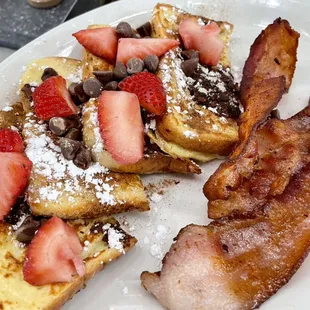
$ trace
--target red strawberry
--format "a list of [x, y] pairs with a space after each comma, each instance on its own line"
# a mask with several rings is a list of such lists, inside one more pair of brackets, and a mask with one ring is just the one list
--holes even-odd
[[105, 58], [110, 61], [114, 60], [116, 55], [118, 39], [117, 34], [115, 29], [111, 27], [105, 27], [103, 28], [99, 28], [82, 30], [78, 32], [73, 34], [79, 42], [82, 45], [93, 54], [99, 57]]
[[179, 45], [179, 41], [170, 39], [142, 39], [124, 38], [120, 38], [117, 53], [117, 60], [126, 64], [128, 60], [135, 57], [143, 60], [146, 56], [151, 55], [156, 55], [159, 57], [161, 56], [171, 49]]
[[185, 48], [189, 50], [192, 49], [198, 50], [200, 53], [200, 61], [204, 64], [213, 66], [218, 64], [220, 57], [225, 46], [225, 44], [218, 36], [220, 30], [216, 23], [212, 22], [209, 25], [201, 27], [196, 21], [190, 19], [186, 19], [181, 22], [179, 28], [179, 32], [182, 38]]
[[144, 128], [141, 115], [139, 101], [136, 95], [121, 91], [104, 91], [99, 98], [98, 113], [98, 117], [101, 135], [106, 149], [111, 155], [114, 160], [121, 164], [132, 164], [137, 162], [143, 157], [144, 149]]
[[24, 154], [15, 152], [0, 152], [0, 173], [1, 177], [0, 190], [0, 220], [2, 220], [9, 212], [13, 206], [16, 201], [18, 197], [23, 191], [27, 184], [29, 179], [32, 167], [32, 163]]
[[156, 115], [161, 115], [165, 113], [166, 107], [166, 95], [161, 80], [154, 74], [147, 72], [142, 72], [128, 77], [118, 84], [121, 90], [136, 94], [142, 107], [143, 107], [148, 111]]
[[60, 76], [55, 76], [49, 78], [43, 82], [40, 86], [36, 88], [32, 96], [34, 103], [34, 109], [36, 114], [40, 119], [44, 120], [48, 120], [56, 116], [63, 117], [67, 117], [74, 114], [78, 114], [79, 110], [72, 100], [71, 96], [66, 87], [66, 80]]
[[39, 285], [50, 284], [60, 282], [72, 282], [72, 276], [77, 274], [82, 277], [85, 273], [85, 266], [81, 257], [82, 247], [76, 231], [60, 219], [54, 216], [41, 226], [28, 248], [26, 254], [23, 269], [24, 280], [28, 282], [29, 284], [38, 286]]
[[21, 137], [18, 132], [15, 131], [10, 129], [4, 129], [0, 130], [0, 152], [21, 152], [21, 154], [24, 150], [24, 146], [23, 141]]

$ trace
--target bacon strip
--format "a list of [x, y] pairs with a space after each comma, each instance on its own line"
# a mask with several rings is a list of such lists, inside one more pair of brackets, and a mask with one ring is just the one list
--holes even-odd
[[257, 38], [251, 47], [249, 56], [245, 64], [243, 71], [243, 77], [240, 88], [241, 92], [241, 102], [246, 108], [247, 104], [246, 96], [252, 85], [265, 79], [268, 79], [274, 77], [285, 76], [286, 80], [286, 92], [290, 87], [294, 75], [297, 59], [297, 52], [299, 33], [292, 29], [288, 21], [278, 18], [264, 30], [261, 33]]
[[201, 226], [191, 225], [181, 230], [170, 250], [164, 259], [161, 272], [155, 273], [144, 272], [141, 276], [143, 286], [158, 299], [163, 306], [171, 310], [194, 310], [203, 309], [244, 310], [256, 308], [280, 289], [283, 285], [287, 283], [300, 266], [308, 252], [310, 243], [310, 163], [304, 169], [295, 175], [283, 194], [272, 199], [254, 213], [249, 213], [240, 217], [236, 216], [215, 221], [207, 226]]
[[[264, 170], [265, 169], [256, 165], [262, 155], [257, 152], [259, 146], [254, 136], [257, 130], [266, 120], [272, 110], [276, 107], [285, 91], [289, 88], [295, 70], [297, 49], [299, 34], [290, 27], [289, 23], [285, 20], [277, 19], [274, 23], [268, 26], [259, 36], [255, 41], [251, 48], [250, 54], [245, 64], [241, 86], [241, 96], [245, 111], [240, 117], [239, 136], [239, 142], [235, 149], [227, 161], [223, 163], [209, 179], [204, 186], [204, 194], [209, 199], [208, 210], [209, 217], [215, 219], [229, 214], [232, 212], [239, 212], [250, 211], [265, 201], [252, 196], [250, 192], [249, 184], [246, 185], [246, 189], [241, 188], [245, 179], [251, 178], [254, 170]], [[258, 185], [260, 178], [258, 174], [254, 185], [259, 189], [263, 183], [269, 181], [267, 177]], [[270, 139], [270, 147], [273, 147], [272, 139]], [[265, 196], [269, 192], [265, 187]], [[267, 175], [270, 171], [264, 171]], [[273, 149], [276, 153], [278, 149]]]

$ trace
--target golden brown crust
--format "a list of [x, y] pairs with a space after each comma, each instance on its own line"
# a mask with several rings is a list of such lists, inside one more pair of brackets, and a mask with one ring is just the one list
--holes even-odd
[[[136, 173], [143, 174], [166, 173], [200, 173], [201, 171], [198, 165], [191, 161], [172, 157], [167, 154], [159, 152], [153, 152], [152, 150], [148, 149], [143, 158], [134, 164], [124, 165], [119, 164], [111, 158], [110, 154], [105, 150], [96, 151], [93, 147], [96, 140], [94, 132], [96, 124], [93, 123], [90, 113], [86, 111], [83, 115], [84, 133], [84, 142], [92, 151], [93, 159], [114, 172]], [[84, 48], [82, 65], [83, 69], [83, 80], [93, 76], [92, 72], [97, 71], [112, 71], [114, 66], [104, 59], [96, 56], [85, 49]], [[97, 101], [91, 101], [85, 104], [85, 108], [92, 108], [93, 104], [97, 106]], [[93, 28], [108, 27], [106, 25], [92, 25], [88, 27]]]
[[[74, 178], [68, 175], [60, 180], [51, 176], [44, 175], [33, 168], [27, 195], [27, 200], [34, 214], [44, 216], [50, 216], [55, 215], [65, 219], [84, 218], [92, 218], [105, 215], [109, 215], [134, 210], [145, 211], [149, 210], [149, 206], [140, 177], [132, 174], [103, 173], [98, 177], [102, 183], [111, 188], [111, 194], [114, 202], [103, 202], [98, 197], [94, 184], [86, 184], [82, 178]], [[76, 76], [75, 78], [81, 77], [81, 62], [77, 60], [65, 58], [51, 57], [37, 60], [29, 65], [22, 78], [21, 88], [26, 83], [40, 83], [43, 70], [48, 66], [52, 67], [70, 83], [69, 77]], [[31, 125], [31, 122], [38, 123], [38, 119], [33, 115], [24, 129], [23, 134], [26, 144], [34, 137], [38, 137], [42, 135], [41, 127], [39, 128]], [[21, 92], [21, 100], [23, 105], [27, 112], [31, 112], [32, 108], [29, 99]], [[46, 195], [42, 195], [41, 192], [45, 188], [48, 192], [55, 190], [59, 193], [57, 199], [52, 199]], [[68, 185], [73, 179], [77, 179], [78, 187], [73, 190], [67, 189]], [[57, 144], [52, 134], [45, 130], [45, 134]], [[56, 154], [56, 150], [51, 150]], [[48, 144], [45, 148], [49, 148]]]
[[246, 108], [246, 99], [245, 97], [252, 84], [265, 79], [284, 75], [286, 79], [286, 92], [290, 87], [294, 75], [297, 59], [297, 52], [299, 33], [292, 29], [288, 21], [278, 18], [264, 30], [261, 33], [257, 38], [251, 47], [249, 56], [245, 64], [243, 71], [243, 78], [241, 84], [241, 99], [242, 103]]
[[201, 173], [199, 166], [190, 160], [184, 160], [172, 157], [163, 153], [148, 149], [141, 160], [134, 164], [122, 165], [118, 164], [104, 148], [97, 150], [96, 145], [98, 137], [96, 137], [96, 129], [97, 125], [93, 120], [93, 113], [97, 114], [97, 106], [98, 102], [95, 100], [91, 100], [85, 104], [83, 112], [83, 130], [84, 142], [92, 151], [93, 159], [109, 169], [116, 172], [150, 174], [167, 172], [169, 173], [173, 172], [180, 173]]
[[[63, 283], [40, 286], [31, 286], [23, 280], [22, 272], [22, 268], [25, 252], [25, 248], [20, 247], [15, 238], [14, 231], [9, 234], [9, 226], [3, 222], [0, 225], [1, 242], [0, 253], [1, 260], [0, 265], [0, 282], [2, 289], [0, 296], [0, 305], [4, 305], [4, 309], [9, 310], [18, 309], [49, 310], [60, 309], [66, 301], [73, 297], [75, 293], [84, 288], [88, 281], [97, 273], [103, 269], [105, 265], [117, 259], [131, 249], [138, 240], [130, 236], [120, 229], [116, 220], [112, 218], [100, 218], [95, 220], [83, 220], [69, 221], [68, 224], [72, 226], [77, 232], [80, 238], [81, 243], [84, 244], [85, 239], [89, 241], [88, 250], [83, 252], [83, 256], [86, 268], [86, 273], [84, 277], [74, 276], [73, 281], [69, 283]], [[124, 253], [115, 249], [109, 248], [107, 243], [102, 240], [102, 233], [94, 234], [89, 232], [94, 223], [110, 224], [120, 233], [124, 235], [123, 241]], [[9, 264], [12, 259], [15, 261], [15, 269], [11, 268]], [[3, 273], [4, 268], [10, 273]]]
[[[167, 113], [162, 117], [157, 119], [157, 123], [155, 135], [161, 136], [167, 143], [172, 142], [180, 146], [178, 156], [200, 160], [201, 156], [196, 157], [197, 152], [216, 155], [214, 157], [206, 156], [206, 161], [211, 159], [219, 155], [228, 155], [238, 138], [238, 127], [236, 121], [231, 119], [225, 119], [225, 122], [217, 115], [197, 104], [191, 99], [188, 88], [178, 84], [179, 77], [178, 70], [180, 64], [175, 58], [180, 54], [181, 50], [177, 48], [160, 59], [160, 68], [158, 75], [163, 81], [167, 80], [165, 67], [172, 68], [169, 71], [169, 82], [166, 88], [167, 98], [171, 98], [167, 104]], [[178, 28], [181, 21], [185, 18], [190, 18], [196, 20], [200, 19], [206, 23], [210, 20], [201, 16], [195, 16], [187, 13], [173, 6], [164, 4], [159, 4], [154, 8], [152, 20], [153, 37], [179, 39]], [[219, 26], [221, 30], [220, 35], [221, 39], [227, 44], [221, 56], [220, 63], [225, 67], [229, 67], [230, 64], [228, 56], [228, 45], [233, 28], [233, 25], [225, 22], [216, 22]], [[186, 132], [191, 132], [191, 135], [187, 135]], [[187, 152], [182, 152], [183, 148]], [[177, 155], [170, 153], [173, 156]]]

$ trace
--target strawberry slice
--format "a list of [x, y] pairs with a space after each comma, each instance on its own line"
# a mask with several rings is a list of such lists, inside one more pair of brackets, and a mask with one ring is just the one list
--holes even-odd
[[132, 164], [137, 162], [143, 157], [144, 149], [144, 128], [141, 115], [139, 101], [136, 95], [127, 92], [119, 91], [104, 91], [99, 98], [98, 113], [98, 117], [101, 135], [106, 149], [111, 155], [114, 160], [121, 164]]
[[21, 154], [24, 150], [24, 146], [23, 141], [21, 137], [18, 132], [15, 131], [10, 129], [1, 129], [0, 132], [0, 152], [21, 152]]
[[142, 107], [143, 107], [148, 111], [156, 115], [161, 115], [165, 113], [166, 109], [166, 95], [163, 86], [162, 81], [154, 74], [147, 72], [142, 72], [128, 77], [118, 84], [121, 90], [136, 94]]
[[213, 66], [217, 65], [220, 59], [223, 50], [226, 44], [218, 37], [220, 29], [216, 23], [214, 22], [202, 27], [195, 21], [191, 19], [184, 19], [181, 23], [179, 27], [179, 32], [183, 42], [186, 49], [190, 50], [191, 49], [198, 50], [200, 53], [200, 62], [204, 64]]
[[72, 276], [77, 274], [82, 277], [85, 273], [85, 266], [81, 257], [82, 247], [76, 231], [59, 218], [53, 217], [41, 226], [29, 246], [26, 253], [23, 269], [24, 280], [28, 282], [29, 284], [38, 286], [39, 285], [50, 284], [60, 282], [72, 282]]
[[179, 41], [170, 39], [157, 39], [153, 38], [145, 39], [121, 38], [119, 42], [117, 53], [117, 60], [126, 64], [129, 59], [134, 58], [139, 58], [143, 60], [146, 56], [151, 55], [155, 55], [159, 57], [161, 56], [171, 49], [179, 45]]
[[44, 120], [48, 120], [55, 116], [62, 117], [67, 117], [74, 114], [78, 114], [79, 110], [77, 106], [73, 102], [71, 96], [66, 87], [66, 81], [63, 77], [59, 76], [55, 76], [49, 78], [43, 82], [40, 86], [36, 88], [32, 96], [34, 103], [34, 109], [36, 114], [40, 119]]
[[0, 220], [2, 220], [9, 212], [15, 203], [20, 194], [22, 193], [28, 182], [30, 175], [32, 167], [32, 163], [24, 154], [15, 152], [0, 152], [0, 173], [1, 177], [0, 190]]
[[73, 35], [79, 42], [82, 45], [93, 54], [99, 57], [105, 58], [110, 61], [114, 60], [116, 55], [118, 39], [116, 31], [113, 27], [106, 27], [102, 28], [99, 28], [82, 30], [73, 34]]

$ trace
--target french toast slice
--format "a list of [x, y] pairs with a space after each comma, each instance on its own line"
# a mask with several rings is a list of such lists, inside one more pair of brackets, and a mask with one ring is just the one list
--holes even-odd
[[[34, 166], [27, 192], [27, 201], [34, 215], [49, 216], [56, 216], [67, 219], [84, 218], [91, 218], [134, 210], [145, 211], [150, 209], [139, 175], [125, 174], [112, 173], [106, 168], [97, 163], [92, 163], [89, 169], [85, 170], [76, 167], [72, 162], [65, 159], [62, 155], [57, 140], [47, 129], [47, 124], [39, 121], [32, 111], [31, 102], [21, 91], [21, 100], [27, 113], [22, 133], [26, 144], [26, 153], [33, 162]], [[81, 78], [81, 62], [77, 60], [53, 57], [38, 60], [29, 65], [21, 80], [23, 84], [36, 85], [40, 83], [42, 73], [45, 67], [52, 67], [67, 80], [68, 84]]]
[[[101, 218], [93, 220], [76, 220], [67, 222], [77, 233], [81, 242], [85, 246], [82, 254], [86, 269], [86, 273], [84, 277], [74, 276], [72, 282], [68, 283], [61, 283], [39, 286], [33, 286], [24, 281], [22, 272], [27, 246], [17, 241], [15, 233], [10, 225], [4, 222], [0, 222], [0, 308], [6, 310], [43, 310], [58, 309], [76, 293], [81, 289], [85, 287], [85, 285], [95, 274], [101, 270], [108, 264], [123, 255], [134, 246], [137, 240], [126, 233], [120, 228], [118, 222], [112, 218]], [[108, 241], [109, 235], [112, 234], [119, 235], [117, 247]], [[93, 228], [96, 223], [104, 228], [101, 232]]]
[[[238, 128], [236, 119], [220, 116], [210, 109], [198, 104], [193, 99], [188, 88], [187, 79], [181, 68], [181, 49], [178, 47], [168, 52], [160, 61], [158, 75], [163, 82], [167, 95], [167, 112], [163, 117], [156, 119], [156, 128], [154, 132], [150, 131], [150, 137], [156, 137], [161, 140], [160, 147], [167, 150], [169, 146], [165, 146], [163, 142], [176, 144], [181, 147], [168, 154], [182, 158], [190, 158], [202, 161], [207, 161], [219, 156], [229, 154], [234, 144], [238, 139]], [[206, 24], [211, 21], [205, 17], [192, 15], [178, 8], [165, 4], [157, 4], [153, 11], [152, 22], [152, 26], [153, 30], [152, 37], [161, 38], [179, 39], [178, 27], [181, 21], [185, 18], [189, 18], [194, 20], [201, 24]], [[216, 22], [220, 29], [220, 38], [225, 42], [226, 46], [222, 53], [219, 64], [223, 70], [229, 71], [228, 45], [233, 28], [233, 25], [226, 22]], [[200, 156], [201, 152], [206, 156]]]
[[[192, 161], [187, 159], [181, 159], [176, 156], [171, 156], [166, 153], [163, 153], [160, 149], [154, 150], [148, 145], [146, 145], [144, 157], [136, 163], [124, 165], [117, 163], [104, 148], [102, 138], [100, 137], [97, 119], [97, 100], [91, 100], [86, 103], [83, 112], [83, 129], [84, 143], [91, 149], [92, 153], [93, 159], [112, 171], [130, 173], [149, 174], [166, 172], [187, 173], [201, 173], [199, 166]], [[88, 50], [84, 49], [83, 54], [82, 66], [83, 70], [83, 80], [94, 76], [93, 71], [109, 71], [113, 70], [113, 65], [106, 60], [98, 57], [89, 52]], [[105, 25], [90, 25], [89, 29], [97, 28], [108, 27]], [[101, 147], [97, 148], [99, 144]]]

